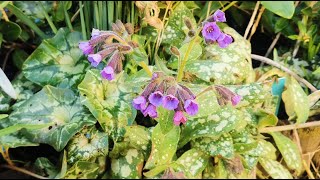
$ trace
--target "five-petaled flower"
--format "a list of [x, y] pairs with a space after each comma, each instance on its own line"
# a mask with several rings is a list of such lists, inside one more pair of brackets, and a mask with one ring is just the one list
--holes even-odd
[[216, 22], [226, 22], [226, 19], [224, 11], [218, 10], [216, 12], [205, 21], [203, 23], [202, 35], [203, 35], [206, 44], [212, 44], [216, 42], [218, 42], [219, 47], [221, 48], [225, 48], [230, 44], [231, 44], [233, 40], [231, 36], [222, 32]]

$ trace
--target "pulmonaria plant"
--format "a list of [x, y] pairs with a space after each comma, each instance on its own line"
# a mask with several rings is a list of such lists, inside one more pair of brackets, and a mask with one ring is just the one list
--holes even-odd
[[198, 105], [195, 100], [196, 96], [185, 86], [176, 82], [174, 77], [169, 76], [165, 76], [163, 72], [155, 72], [152, 77], [150, 81], [141, 94], [141, 95], [134, 99], [133, 100], [132, 104], [134, 108], [141, 111], [145, 117], [149, 115], [152, 118], [158, 118], [157, 107], [162, 106], [168, 110], [174, 110], [175, 112], [173, 119], [174, 125], [180, 125], [180, 123], [185, 124], [187, 120], [186, 115], [185, 117], [184, 112], [191, 116], [198, 114]]
[[[124, 25], [121, 21], [117, 20], [116, 23], [112, 23], [112, 31], [101, 31], [97, 29], [93, 29], [91, 34], [91, 38], [89, 41], [81, 42], [79, 43], [79, 47], [84, 54], [88, 56], [88, 60], [93, 67], [97, 67], [104, 59], [108, 58], [107, 65], [100, 71], [101, 75], [104, 79], [111, 80], [115, 78], [115, 74], [121, 73], [123, 65], [124, 55], [125, 54], [132, 52], [134, 48], [138, 46], [135, 42], [131, 41], [131, 36], [133, 33], [133, 26], [129, 23]], [[114, 42], [115, 39], [118, 42]]]
[[222, 32], [217, 24], [217, 22], [226, 22], [225, 14], [223, 11], [219, 10], [216, 11], [216, 12], [205, 21], [204, 20], [203, 25], [202, 34], [205, 40], [206, 44], [212, 44], [216, 42], [218, 42], [218, 44], [221, 48], [225, 48], [230, 44], [231, 44], [233, 40], [231, 36]]
[[241, 101], [242, 98], [243, 97], [233, 92], [227, 88], [223, 86], [219, 85], [214, 85], [215, 89], [218, 95], [218, 102], [220, 106], [222, 106], [228, 104], [230, 101], [234, 107], [235, 106]]

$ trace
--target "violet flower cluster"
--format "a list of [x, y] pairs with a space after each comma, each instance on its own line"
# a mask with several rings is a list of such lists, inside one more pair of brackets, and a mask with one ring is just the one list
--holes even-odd
[[216, 22], [226, 22], [225, 14], [223, 11], [219, 10], [217, 10], [214, 14], [207, 19], [203, 24], [202, 34], [207, 44], [212, 44], [216, 42], [218, 42], [218, 44], [221, 48], [225, 48], [230, 44], [231, 44], [233, 40], [231, 36], [222, 32]]
[[145, 88], [142, 94], [133, 100], [132, 104], [134, 108], [141, 111], [145, 117], [149, 115], [152, 118], [158, 118], [157, 107], [162, 106], [168, 110], [174, 110], [175, 112], [173, 119], [175, 125], [180, 125], [180, 123], [186, 124], [187, 119], [184, 114], [184, 112], [192, 116], [198, 114], [198, 105], [195, 99], [196, 97], [186, 86], [176, 83], [174, 78], [170, 76], [166, 76], [161, 72], [155, 72], [152, 77], [151, 81]]
[[[91, 38], [89, 41], [81, 42], [79, 43], [79, 47], [84, 54], [88, 56], [88, 60], [93, 67], [97, 67], [100, 63], [100, 62], [109, 57], [107, 64], [100, 73], [103, 78], [109, 80], [109, 81], [115, 78], [115, 74], [121, 73], [122, 69], [122, 62], [124, 59], [124, 55], [133, 51], [133, 48], [137, 47], [137, 44], [131, 41], [129, 36], [133, 34], [133, 26], [128, 23], [124, 25], [121, 21], [117, 20], [117, 22], [112, 24], [112, 31], [101, 31], [97, 29], [93, 29], [91, 34]], [[119, 41], [114, 43], [113, 40]], [[97, 50], [97, 52], [94, 51]]]
[[231, 102], [233, 106], [236, 106], [241, 100], [242, 98], [243, 97], [233, 92], [227, 88], [223, 86], [219, 85], [214, 85], [215, 89], [218, 95], [218, 102], [220, 106], [225, 105], [229, 102]]

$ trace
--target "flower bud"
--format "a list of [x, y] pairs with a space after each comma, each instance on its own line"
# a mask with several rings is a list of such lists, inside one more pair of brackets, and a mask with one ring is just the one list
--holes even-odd
[[170, 48], [170, 52], [176, 56], [180, 56], [180, 53], [177, 47], [175, 46], [171, 46]]

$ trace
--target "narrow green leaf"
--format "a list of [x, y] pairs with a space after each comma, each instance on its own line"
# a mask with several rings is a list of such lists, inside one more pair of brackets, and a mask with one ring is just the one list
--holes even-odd
[[303, 166], [302, 163], [302, 158], [301, 158], [299, 150], [296, 144], [290, 139], [279, 132], [271, 132], [273, 133], [269, 133], [273, 138], [284, 159], [288, 168], [294, 170], [298, 172], [302, 171]]
[[286, 89], [282, 94], [282, 98], [284, 102], [285, 106], [285, 110], [289, 117], [289, 119], [292, 119], [296, 114], [297, 118], [296, 123], [298, 124], [306, 122], [308, 118], [309, 112], [309, 104], [308, 97], [298, 82], [291, 76], [290, 76], [285, 79], [287, 79], [286, 86], [285, 84]]
[[259, 162], [266, 172], [274, 179], [293, 179], [293, 178], [290, 172], [277, 161], [270, 159], [262, 157], [259, 160]]
[[174, 126], [170, 131], [166, 133], [162, 133], [160, 125], [158, 125], [153, 129], [152, 136], [152, 148], [151, 153], [144, 167], [144, 169], [152, 169], [160, 165], [166, 164], [170, 163], [177, 149], [177, 145], [179, 140], [180, 134], [180, 129], [178, 126]]

